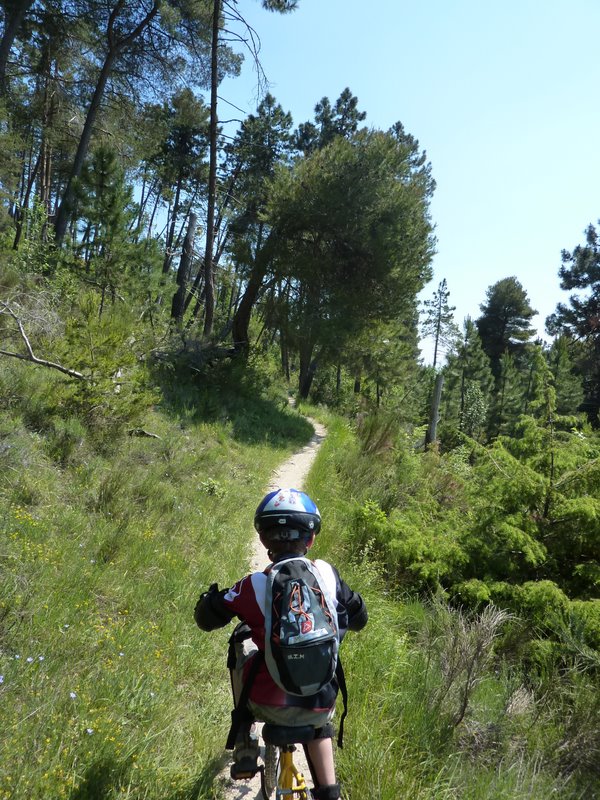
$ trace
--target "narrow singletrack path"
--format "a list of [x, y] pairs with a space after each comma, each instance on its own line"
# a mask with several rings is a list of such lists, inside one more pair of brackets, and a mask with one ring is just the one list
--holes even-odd
[[[307, 418], [314, 428], [314, 433], [309, 443], [283, 463], [278, 470], [274, 472], [267, 491], [283, 487], [290, 487], [301, 489], [316, 456], [318, 450], [327, 433], [323, 425], [311, 418]], [[217, 778], [218, 782], [224, 786], [224, 800], [262, 800], [262, 796], [259, 775], [251, 780], [232, 781], [229, 776], [230, 761]], [[269, 563], [266, 551], [255, 535], [250, 564], [251, 571], [265, 570]], [[300, 747], [294, 757], [295, 762], [308, 780], [310, 776], [303, 752]]]

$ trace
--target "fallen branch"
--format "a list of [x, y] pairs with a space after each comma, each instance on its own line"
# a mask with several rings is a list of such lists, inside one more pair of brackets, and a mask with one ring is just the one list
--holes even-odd
[[27, 355], [15, 353], [3, 350], [0, 350], [0, 355], [12, 357], [57, 370], [71, 377], [79, 379], [85, 379], [85, 376], [77, 371], [65, 367], [59, 364], [43, 359], [38, 358], [34, 355]]
[[136, 428], [128, 431], [128, 435], [132, 436], [153, 438], [156, 439], [161, 439], [160, 435], [145, 430], [140, 428]]
[[48, 360], [39, 358], [34, 354], [32, 347], [21, 321], [12, 308], [0, 300], [0, 307], [13, 318], [16, 324], [27, 351], [27, 355], [16, 353], [10, 351], [0, 350], [0, 355], [3, 355], [31, 362], [49, 368], [57, 370], [70, 377], [82, 380], [86, 377], [81, 373]]

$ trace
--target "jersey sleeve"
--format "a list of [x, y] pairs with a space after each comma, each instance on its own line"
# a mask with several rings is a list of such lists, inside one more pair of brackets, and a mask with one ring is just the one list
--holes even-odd
[[247, 605], [249, 600], [249, 590], [251, 586], [251, 576], [246, 576], [226, 591], [223, 597], [223, 605], [232, 616], [237, 616], [244, 620], [244, 609]]
[[332, 567], [336, 576], [337, 588], [337, 597], [338, 601], [343, 607], [347, 616], [347, 630], [358, 631], [366, 626], [368, 619], [368, 614], [365, 602], [360, 594], [352, 590], [340, 576], [336, 568]]

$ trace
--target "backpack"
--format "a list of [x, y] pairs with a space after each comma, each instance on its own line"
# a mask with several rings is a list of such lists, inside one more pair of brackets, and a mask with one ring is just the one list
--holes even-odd
[[302, 557], [292, 557], [273, 565], [267, 576], [265, 608], [265, 663], [274, 682], [287, 693], [300, 696], [314, 695], [334, 678], [338, 662], [339, 634], [335, 602], [329, 593], [317, 568], [309, 559]]
[[[254, 656], [238, 701], [231, 714], [231, 724], [225, 749], [233, 750], [240, 726], [252, 720], [247, 708], [251, 689], [263, 659], [274, 682], [289, 694], [304, 696], [315, 694], [335, 677], [343, 699], [344, 709], [339, 722], [338, 747], [342, 747], [348, 696], [343, 668], [338, 656], [339, 634], [335, 601], [328, 593], [318, 569], [309, 559], [297, 555], [272, 565], [267, 577], [265, 608], [265, 653], [259, 652]], [[252, 635], [247, 624], [239, 624], [229, 639], [228, 668], [233, 669], [236, 663], [236, 646]]]

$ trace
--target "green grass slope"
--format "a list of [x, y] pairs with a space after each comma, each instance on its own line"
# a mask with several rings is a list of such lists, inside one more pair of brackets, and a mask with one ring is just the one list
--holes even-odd
[[280, 399], [216, 387], [208, 393], [182, 389], [142, 419], [142, 428], [155, 436], [121, 436], [98, 445], [97, 430], [92, 439], [77, 419], [33, 420], [16, 407], [0, 414], [0, 708], [0, 798], [217, 798], [214, 777], [223, 748], [229, 711], [229, 690], [225, 662], [227, 631], [205, 636], [194, 626], [193, 608], [199, 593], [214, 580], [226, 586], [246, 568], [253, 533], [252, 514], [274, 468], [309, 438], [313, 429]]

